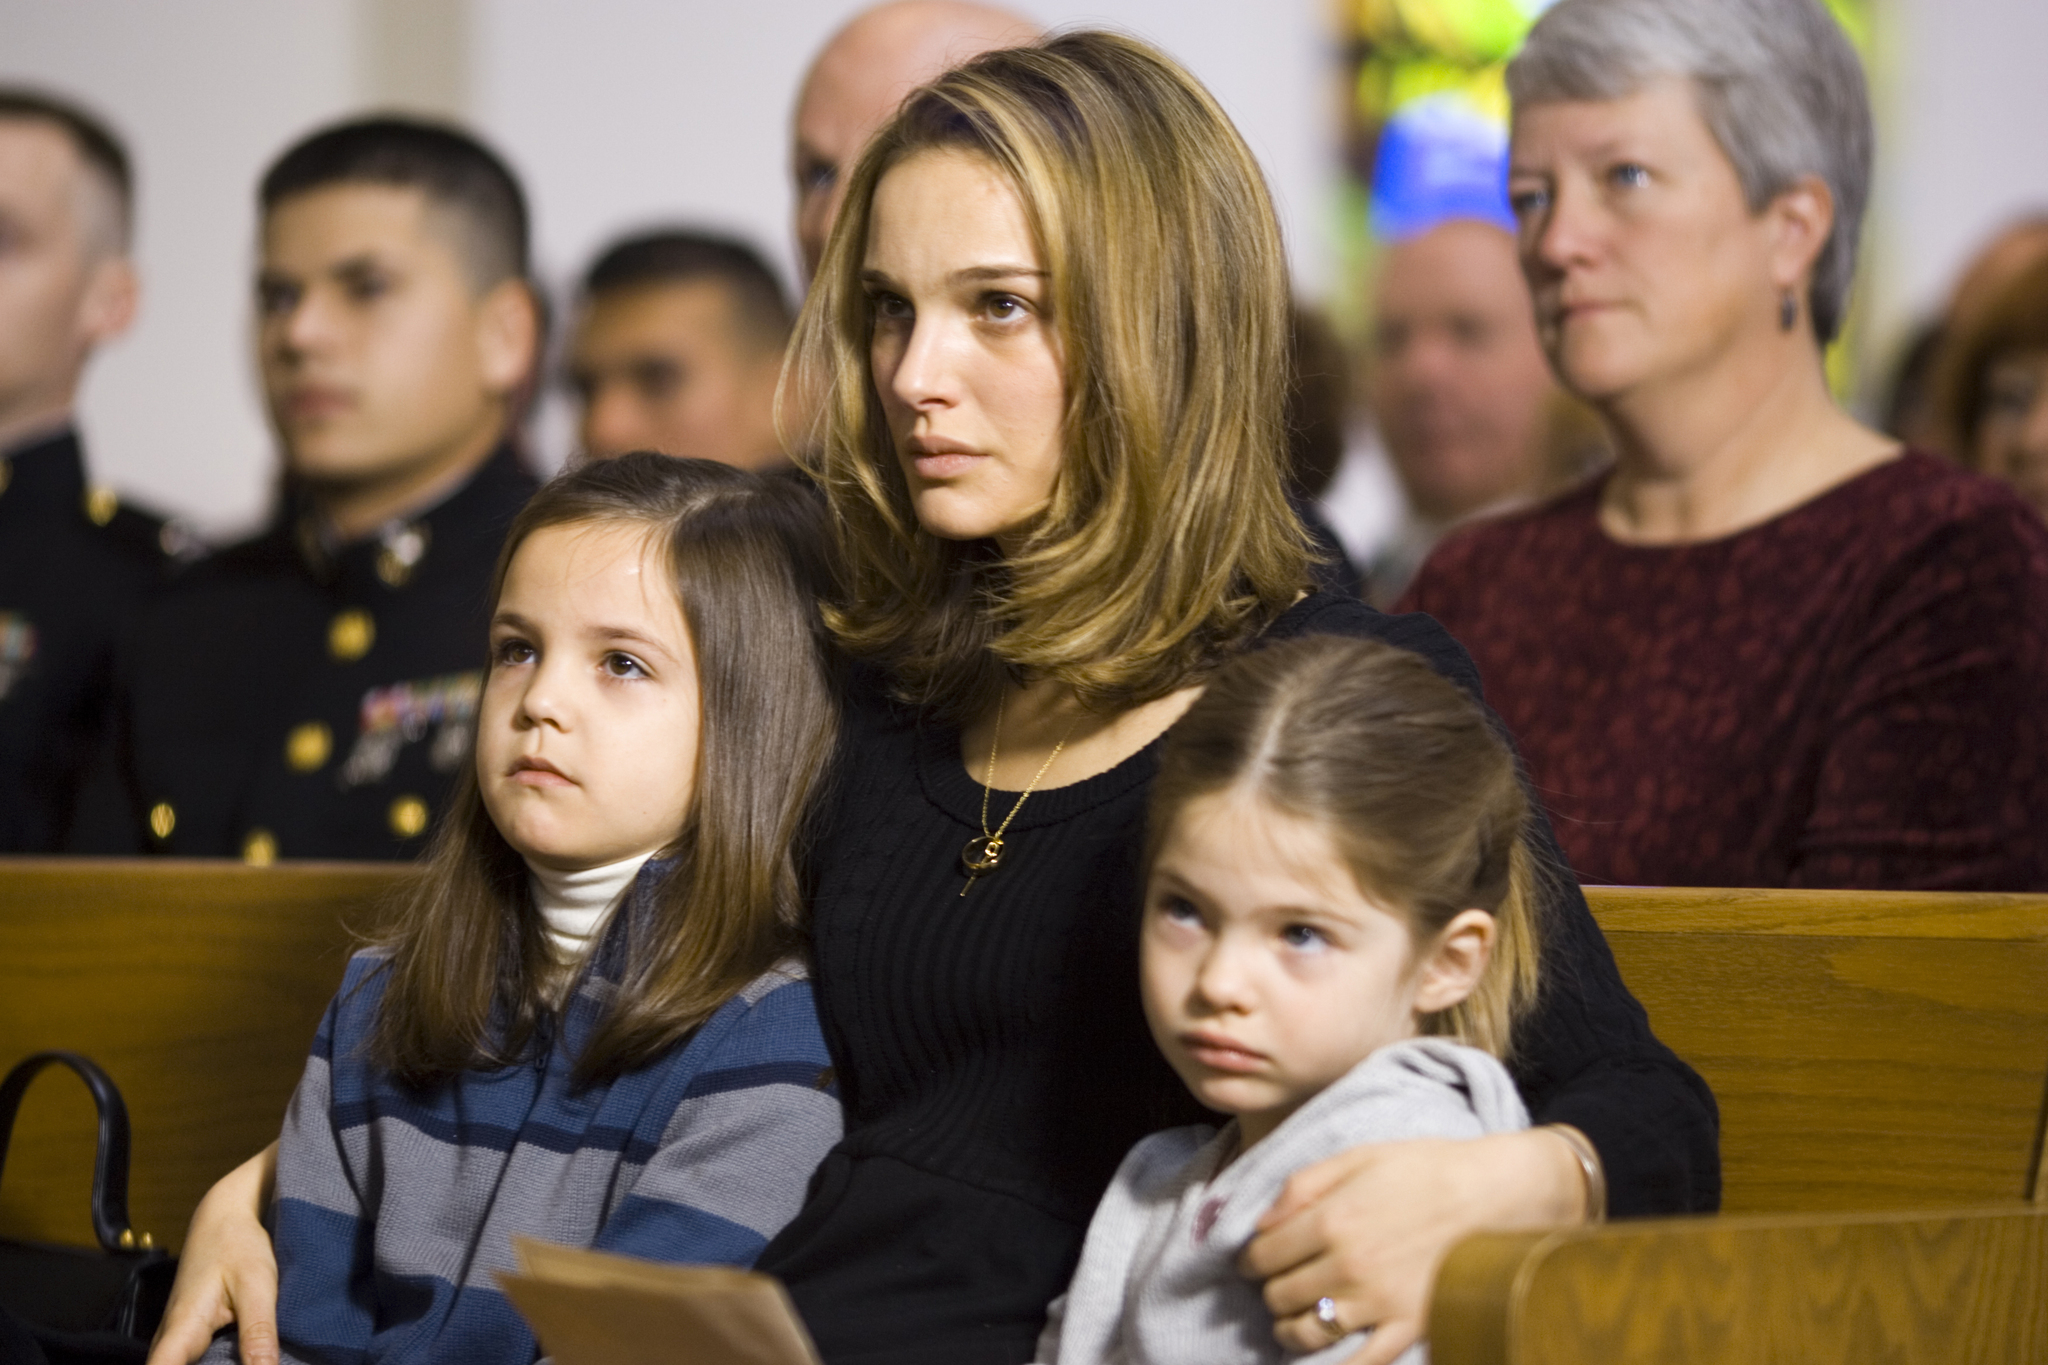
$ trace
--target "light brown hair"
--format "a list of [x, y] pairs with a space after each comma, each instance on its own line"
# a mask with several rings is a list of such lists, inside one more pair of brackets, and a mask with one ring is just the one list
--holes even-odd
[[[500, 556], [489, 599], [494, 611], [512, 558], [526, 539], [542, 527], [596, 523], [640, 525], [664, 544], [696, 659], [702, 714], [692, 810], [661, 856], [673, 860], [658, 888], [615, 932], [627, 934], [622, 972], [575, 1067], [579, 1084], [616, 1077], [681, 1041], [747, 983], [799, 945], [802, 901], [794, 864], [807, 807], [824, 773], [837, 731], [836, 702], [815, 602], [829, 575], [819, 553], [825, 537], [814, 500], [793, 482], [712, 463], [641, 453], [582, 465], [544, 485], [513, 523]], [[473, 763], [466, 764], [405, 911], [385, 942], [388, 977], [370, 1050], [379, 1063], [411, 1084], [431, 1083], [470, 1067], [508, 1064], [524, 1055], [550, 1005], [545, 987], [556, 967], [544, 926], [529, 893], [529, 869], [487, 815]]]
[[[886, 665], [904, 697], [959, 722], [984, 712], [1008, 677], [1056, 678], [1090, 708], [1110, 710], [1158, 698], [1204, 675], [1251, 640], [1309, 584], [1310, 543], [1284, 496], [1289, 287], [1275, 214], [1255, 159], [1213, 99], [1185, 70], [1142, 42], [1101, 32], [1073, 32], [1038, 45], [990, 52], [915, 92], [862, 154], [793, 340], [782, 411], [812, 413], [809, 429], [786, 434], [825, 491], [844, 555], [845, 596], [827, 618], [848, 650]], [[1061, 344], [1066, 398], [1061, 472], [1049, 506], [1018, 553], [1006, 560], [990, 541], [947, 542], [919, 528], [869, 367], [872, 309], [862, 282], [875, 188], [892, 166], [933, 149], [964, 149], [989, 160], [1016, 188], [1048, 274], [1049, 317]]]
[[1541, 863], [1530, 845], [1531, 807], [1512, 751], [1481, 705], [1414, 653], [1379, 642], [1339, 636], [1309, 636], [1253, 652], [1222, 669], [1169, 734], [1151, 796], [1148, 867], [1174, 818], [1192, 799], [1242, 785], [1280, 811], [1326, 827], [1361, 891], [1407, 914], [1418, 943], [1426, 943], [1463, 909], [1481, 909], [1495, 916], [1498, 932], [1492, 956], [1474, 992], [1457, 1005], [1422, 1018], [1424, 1033], [1449, 1036], [1504, 1057], [1511, 1047], [1513, 1026], [1533, 1002], [1538, 985]]

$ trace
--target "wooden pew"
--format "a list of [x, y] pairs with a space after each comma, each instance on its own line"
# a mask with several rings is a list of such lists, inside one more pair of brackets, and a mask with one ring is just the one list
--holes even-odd
[[[1438, 1365], [1565, 1360], [2048, 1360], [2048, 1216], [2039, 1174], [2048, 1077], [2048, 897], [1596, 889], [1588, 894], [1626, 975], [1661, 1035], [1705, 1074], [1721, 1101], [1727, 1216], [1469, 1239], [1440, 1274], [1434, 1332]], [[138, 1227], [175, 1246], [198, 1197], [212, 1180], [272, 1137], [355, 931], [368, 931], [404, 869], [380, 866], [0, 861], [0, 1060], [59, 1045], [97, 1055], [127, 1093], [137, 1132], [132, 1201]], [[89, 1113], [83, 1094], [54, 1075], [30, 1093], [0, 1196], [0, 1232], [84, 1242]]]
[[[173, 1248], [182, 1242], [190, 1212], [211, 1182], [275, 1137], [321, 1013], [337, 985], [355, 934], [375, 928], [383, 901], [405, 869], [386, 865], [294, 864], [254, 869], [235, 863], [160, 860], [88, 861], [0, 859], [0, 1069], [41, 1048], [65, 1048], [93, 1055], [122, 1089], [135, 1128], [130, 1203], [135, 1230]], [[93, 1126], [90, 1101], [68, 1073], [51, 1071], [33, 1085], [22, 1109], [0, 1190], [0, 1233], [87, 1244], [93, 1241], [87, 1210]]]
[[2048, 1361], [2048, 1196], [2042, 1174], [2044, 1123], [2048, 1123], [2048, 896], [1589, 888], [1588, 897], [1625, 975], [1660, 1036], [1707, 1077], [1721, 1106], [1725, 1215], [1469, 1239], [1453, 1251], [1439, 1275], [1431, 1331], [1436, 1365], [1542, 1365], [1550, 1361], [1657, 1362]]

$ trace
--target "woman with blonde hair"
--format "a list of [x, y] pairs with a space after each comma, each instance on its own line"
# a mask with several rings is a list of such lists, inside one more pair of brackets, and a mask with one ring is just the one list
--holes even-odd
[[[812, 896], [813, 978], [846, 1112], [847, 1136], [817, 1171], [805, 1207], [758, 1261], [785, 1280], [829, 1362], [1023, 1361], [1074, 1266], [1090, 1214], [1125, 1151], [1142, 1135], [1201, 1116], [1150, 1040], [1138, 998], [1137, 923], [1146, 803], [1162, 738], [1221, 664], [1265, 642], [1320, 632], [1370, 637], [1413, 651], [1476, 696], [1478, 679], [1458, 646], [1426, 617], [1388, 618], [1356, 600], [1311, 591], [1309, 545], [1283, 494], [1289, 291], [1275, 217], [1255, 161], [1212, 98], [1177, 65], [1135, 40], [1087, 31], [984, 56], [913, 94], [861, 157], [793, 343], [787, 410], [810, 415], [789, 443], [808, 456], [835, 525], [843, 579], [829, 622], [855, 663], [835, 785], [805, 853]], [[1473, 1228], [1577, 1221], [1610, 1207], [1632, 1213], [1712, 1208], [1719, 1194], [1713, 1106], [1703, 1084], [1652, 1037], [1574, 886], [1554, 880], [1539, 925], [1548, 953], [1512, 1066], [1539, 1128], [1452, 1144], [1392, 1144], [1350, 1152], [1299, 1176], [1247, 1253], [1286, 1344], [1304, 1350], [1377, 1325], [1365, 1359], [1389, 1360], [1420, 1333], [1432, 1271], [1452, 1241]]]
[[1514, 107], [1509, 188], [1541, 338], [1560, 381], [1603, 415], [1617, 453], [1613, 471], [1541, 506], [1460, 531], [1436, 550], [1403, 602], [1436, 617], [1472, 650], [1583, 880], [1634, 884], [2017, 890], [2048, 886], [2048, 533], [2011, 490], [1863, 428], [1832, 400], [1821, 351], [1843, 327], [1870, 178], [1873, 132], [1860, 62], [1821, 0], [1561, 0], [1536, 23], [1507, 74]]

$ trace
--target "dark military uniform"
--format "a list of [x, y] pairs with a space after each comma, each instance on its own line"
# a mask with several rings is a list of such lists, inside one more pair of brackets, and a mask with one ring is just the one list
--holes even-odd
[[0, 456], [0, 852], [50, 852], [64, 846], [80, 781], [99, 744], [108, 708], [115, 641], [148, 590], [164, 575], [163, 522], [123, 506], [110, 490], [88, 486], [77, 436], [69, 428]]
[[122, 702], [112, 765], [118, 779], [94, 792], [85, 851], [144, 851], [190, 856], [237, 856], [260, 864], [276, 858], [395, 859], [416, 856], [468, 752], [486, 654], [488, 586], [504, 532], [538, 485], [510, 448], [500, 448], [453, 496], [421, 515], [394, 520], [360, 543], [324, 547], [312, 518], [294, 517], [189, 569], [150, 607], [122, 655]]

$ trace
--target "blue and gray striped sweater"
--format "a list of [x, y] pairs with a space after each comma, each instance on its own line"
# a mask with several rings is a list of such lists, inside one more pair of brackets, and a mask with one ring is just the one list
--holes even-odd
[[[381, 954], [358, 953], [322, 1023], [280, 1139], [273, 1233], [280, 1271], [279, 1326], [286, 1360], [356, 1365], [360, 1362], [529, 1362], [536, 1340], [493, 1282], [492, 1271], [513, 1268], [512, 1234], [658, 1260], [748, 1265], [802, 1204], [812, 1170], [841, 1134], [842, 1120], [808, 980], [794, 962], [759, 976], [686, 1041], [657, 1061], [606, 1084], [575, 1090], [569, 1081], [576, 1049], [594, 1026], [609, 982], [604, 967], [625, 936], [607, 932], [595, 970], [583, 976], [558, 1036], [528, 1065], [467, 1072], [430, 1092], [404, 1088], [363, 1056], [384, 982]], [[216, 1341], [206, 1360], [230, 1365], [232, 1334]]]

